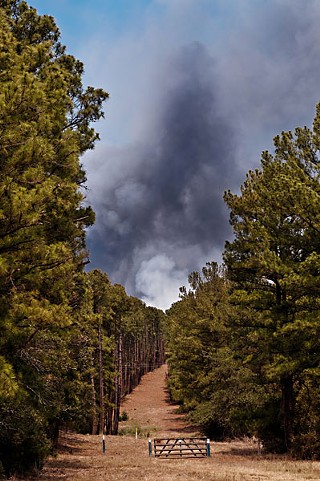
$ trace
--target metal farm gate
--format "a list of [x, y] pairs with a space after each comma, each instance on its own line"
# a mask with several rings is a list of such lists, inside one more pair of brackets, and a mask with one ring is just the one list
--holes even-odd
[[154, 453], [154, 457], [173, 458], [182, 457], [197, 458], [210, 457], [210, 440], [206, 438], [161, 438], [159, 439], [154, 439], [153, 446], [153, 454], [152, 451], [152, 442], [150, 438], [149, 443], [149, 454], [151, 457]]

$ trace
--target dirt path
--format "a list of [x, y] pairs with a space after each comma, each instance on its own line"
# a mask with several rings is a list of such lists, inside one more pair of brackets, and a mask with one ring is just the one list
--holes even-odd
[[[177, 459], [171, 460], [148, 457], [148, 435], [175, 437], [182, 434], [190, 436], [194, 430], [175, 412], [177, 407], [169, 403], [165, 389], [165, 365], [155, 371], [144, 376], [140, 385], [127, 397], [122, 407], [122, 412], [126, 411], [129, 417], [128, 421], [121, 423], [121, 430], [131, 432], [132, 436], [106, 436], [106, 453], [102, 454], [102, 441], [100, 436], [80, 435], [67, 433], [63, 437], [63, 447], [57, 457], [49, 460], [39, 478], [42, 481], [178, 481], [320, 481], [320, 462], [308, 462], [288, 460], [284, 457], [276, 457], [258, 456], [256, 446], [250, 442], [212, 443], [212, 454], [211, 458], [195, 459]], [[138, 438], [134, 437], [136, 427], [139, 432]]]
[[185, 421], [183, 415], [177, 413], [177, 405], [170, 403], [166, 387], [166, 379], [167, 367], [165, 365], [148, 374], [143, 377], [141, 382], [130, 395], [128, 395], [122, 405], [122, 413], [126, 412], [129, 418], [127, 422], [123, 422], [120, 424], [122, 432], [129, 432], [135, 435], [135, 428], [141, 434], [150, 435], [155, 434], [159, 437], [176, 437], [182, 434], [190, 436], [196, 434], [196, 430]]

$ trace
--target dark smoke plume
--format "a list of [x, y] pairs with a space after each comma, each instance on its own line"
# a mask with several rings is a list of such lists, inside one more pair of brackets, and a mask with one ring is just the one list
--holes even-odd
[[[168, 77], [162, 86], [162, 101], [154, 127], [146, 142], [139, 145], [114, 152], [113, 162], [124, 166], [120, 176], [108, 187], [95, 205], [97, 212], [97, 227], [92, 229], [89, 236], [92, 264], [101, 266], [101, 262], [114, 281], [124, 284], [136, 295], [145, 297], [150, 275], [143, 267], [153, 266], [154, 281], [164, 272], [174, 279], [181, 274], [181, 279], [222, 249], [226, 238], [230, 234], [226, 210], [222, 198], [224, 190], [233, 186], [238, 174], [233, 155], [235, 146], [234, 133], [223, 117], [217, 97], [217, 87], [214, 80], [214, 63], [203, 45], [194, 43], [181, 49], [177, 58], [172, 59], [167, 70]], [[108, 173], [107, 169], [100, 174], [106, 176], [106, 185]], [[168, 282], [164, 275], [162, 282]]]
[[[97, 214], [96, 225], [88, 232], [88, 245], [91, 252], [91, 267], [98, 267], [106, 271], [113, 281], [125, 285], [129, 293], [159, 307], [168, 307], [178, 296], [178, 287], [186, 284], [189, 273], [202, 267], [206, 261], [220, 260], [225, 240], [232, 236], [228, 222], [228, 213], [222, 199], [224, 189], [238, 190], [248, 169], [258, 167], [261, 150], [272, 148], [272, 137], [278, 133], [311, 123], [316, 103], [320, 100], [320, 1], [278, 0], [259, 1], [161, 0], [165, 12], [161, 18], [156, 11], [148, 17], [144, 33], [138, 38], [129, 35], [110, 52], [105, 67], [103, 63], [105, 47], [97, 57], [94, 71], [107, 79], [115, 68], [109, 111], [116, 127], [116, 142], [111, 145], [101, 144], [93, 154], [92, 168], [88, 163], [88, 199]], [[202, 40], [191, 43], [190, 37]], [[108, 138], [107, 128], [101, 137]], [[94, 49], [90, 48], [89, 61]]]

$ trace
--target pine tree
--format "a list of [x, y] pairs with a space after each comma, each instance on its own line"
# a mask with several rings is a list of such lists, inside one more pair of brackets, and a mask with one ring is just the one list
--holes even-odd
[[103, 90], [90, 87], [84, 89], [82, 83], [83, 65], [66, 51], [59, 41], [60, 33], [52, 17], [40, 15], [24, 1], [10, 0], [0, 2], [0, 275], [0, 318], [1, 338], [0, 343], [1, 377], [5, 377], [9, 391], [0, 391], [0, 459], [7, 475], [40, 466], [50, 449], [50, 443], [65, 409], [63, 392], [67, 390], [67, 379], [76, 366], [69, 355], [70, 332], [74, 322], [72, 304], [77, 284], [76, 278], [87, 258], [85, 247], [85, 228], [93, 223], [94, 217], [91, 208], [83, 205], [85, 175], [79, 157], [93, 146], [98, 137], [91, 125], [103, 115], [102, 105], [108, 96]]
[[229, 302], [229, 284], [225, 277], [224, 269], [219, 269], [215, 262], [206, 264], [201, 273], [195, 271], [189, 275], [190, 290], [181, 287], [181, 300], [174, 304], [168, 312], [168, 326], [165, 331], [169, 369], [169, 387], [172, 398], [181, 403], [182, 409], [188, 412], [192, 422], [196, 423], [206, 434], [216, 439], [223, 439], [227, 437], [252, 433], [249, 423], [249, 413], [261, 393], [256, 388], [252, 371], [242, 363], [241, 358], [234, 349], [233, 332], [230, 321], [234, 316], [234, 310]]
[[297, 128], [294, 134], [285, 131], [274, 139], [275, 155], [263, 151], [261, 162], [261, 169], [249, 172], [238, 196], [229, 192], [224, 195], [231, 212], [230, 218], [235, 237], [233, 241], [227, 243], [224, 256], [230, 279], [235, 283], [233, 301], [243, 309], [238, 328], [244, 339], [241, 349], [246, 349], [250, 360], [249, 365], [269, 387], [270, 397], [269, 408], [273, 413], [261, 434], [272, 447], [289, 451], [294, 451], [300, 435], [297, 414], [297, 402], [301, 387], [310, 376], [315, 380], [319, 375], [319, 335], [320, 331], [319, 314], [319, 281], [320, 241], [319, 218], [320, 196], [319, 173], [319, 145], [320, 140], [319, 119], [320, 110], [318, 106], [313, 128]]

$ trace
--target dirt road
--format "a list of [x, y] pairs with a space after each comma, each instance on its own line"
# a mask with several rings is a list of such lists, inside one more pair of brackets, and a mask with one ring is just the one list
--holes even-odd
[[121, 429], [124, 433], [127, 430], [133, 434], [136, 427], [141, 434], [150, 435], [155, 434], [159, 437], [176, 437], [183, 434], [190, 436], [195, 433], [195, 429], [188, 425], [183, 416], [176, 413], [178, 406], [170, 403], [166, 387], [166, 378], [167, 368], [165, 365], [148, 374], [143, 377], [141, 382], [130, 395], [128, 395], [122, 405], [122, 413], [126, 412], [129, 418], [127, 422], [121, 423]]
[[[49, 460], [40, 476], [40, 481], [174, 481], [179, 480], [190, 481], [320, 481], [320, 463], [288, 460], [284, 457], [270, 457], [258, 455], [256, 447], [253, 443], [240, 441], [229, 443], [212, 443], [212, 454], [211, 458], [195, 459], [176, 459], [172, 460], [149, 457], [148, 450], [148, 435], [175, 437], [179, 435], [190, 436], [193, 430], [175, 411], [177, 407], [168, 402], [165, 386], [165, 365], [152, 373], [146, 375], [139, 386], [127, 397], [122, 407], [122, 412], [126, 411], [129, 417], [128, 421], [122, 423], [121, 430], [132, 434], [124, 436], [106, 436], [106, 453], [102, 454], [102, 439], [98, 436], [66, 434], [63, 439], [63, 448], [57, 457]], [[136, 440], [135, 433], [136, 428], [139, 435]]]

